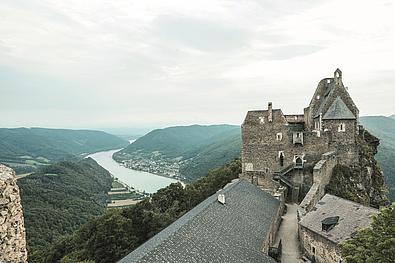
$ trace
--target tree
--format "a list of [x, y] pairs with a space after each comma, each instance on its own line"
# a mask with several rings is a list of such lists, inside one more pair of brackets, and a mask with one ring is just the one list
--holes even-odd
[[394, 262], [395, 248], [395, 202], [390, 206], [382, 209], [379, 214], [373, 217], [371, 226], [358, 232], [354, 237], [341, 244], [342, 255], [347, 263], [387, 263]]

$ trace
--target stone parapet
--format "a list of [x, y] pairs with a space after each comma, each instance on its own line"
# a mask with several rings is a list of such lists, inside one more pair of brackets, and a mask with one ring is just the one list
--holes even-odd
[[0, 263], [23, 263], [27, 262], [26, 238], [25, 235], [24, 221], [21, 203], [19, 189], [16, 183], [16, 178], [15, 173], [12, 169], [0, 164]]

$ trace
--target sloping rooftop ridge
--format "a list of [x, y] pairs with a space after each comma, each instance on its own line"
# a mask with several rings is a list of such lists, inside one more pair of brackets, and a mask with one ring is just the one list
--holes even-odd
[[[370, 216], [378, 213], [378, 210], [374, 208], [365, 206], [333, 195], [327, 194], [315, 205], [315, 207], [300, 220], [300, 225], [312, 231], [337, 244], [342, 242], [354, 235], [359, 230], [370, 226], [371, 220]], [[322, 231], [322, 221], [329, 217], [334, 217], [339, 216], [339, 220], [337, 223], [330, 231]]]
[[[139, 262], [203, 262], [230, 262], [245, 263], [250, 262], [275, 263], [274, 259], [262, 252], [263, 241], [266, 237], [281, 202], [249, 182], [242, 180], [237, 180], [208, 198], [149, 240], [118, 262], [124, 263]], [[218, 194], [225, 194], [227, 203], [221, 205], [217, 200]]]

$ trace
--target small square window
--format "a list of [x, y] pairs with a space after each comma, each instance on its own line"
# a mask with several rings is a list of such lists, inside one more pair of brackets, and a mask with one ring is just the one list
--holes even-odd
[[276, 135], [276, 139], [277, 141], [281, 141], [283, 137], [282, 134], [283, 133], [277, 133]]
[[338, 127], [338, 132], [345, 132], [346, 131], [346, 127], [345, 123], [341, 123]]

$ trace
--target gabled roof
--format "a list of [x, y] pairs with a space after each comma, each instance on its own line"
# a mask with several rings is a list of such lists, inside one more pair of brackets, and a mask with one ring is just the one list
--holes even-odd
[[[326, 106], [331, 96], [335, 89], [335, 86], [333, 78], [328, 78], [320, 81], [325, 81], [325, 90], [324, 95], [321, 99], [319, 103], [319, 107], [317, 109], [313, 114], [313, 116], [314, 118], [319, 117], [322, 112], [323, 114], [323, 110]], [[325, 80], [330, 80], [329, 83]]]
[[338, 96], [334, 101], [327, 111], [323, 117], [324, 121], [326, 119], [356, 119], [355, 115], [350, 110], [342, 99]]
[[[124, 258], [120, 263], [139, 262], [175, 262], [179, 263], [196, 262], [206, 262], [217, 263], [222, 262], [251, 263], [255, 262], [268, 263], [276, 262], [262, 251], [263, 245], [281, 202], [249, 182], [239, 180], [221, 190], [207, 199]], [[219, 194], [225, 194], [225, 205], [220, 204], [217, 200]]]
[[[371, 220], [370, 216], [378, 213], [378, 210], [373, 208], [362, 205], [327, 193], [308, 214], [301, 219], [300, 224], [303, 227], [312, 231], [335, 243], [340, 243], [349, 238], [359, 230], [370, 226]], [[339, 221], [330, 231], [322, 231], [322, 222], [329, 217], [335, 217], [339, 216]]]

